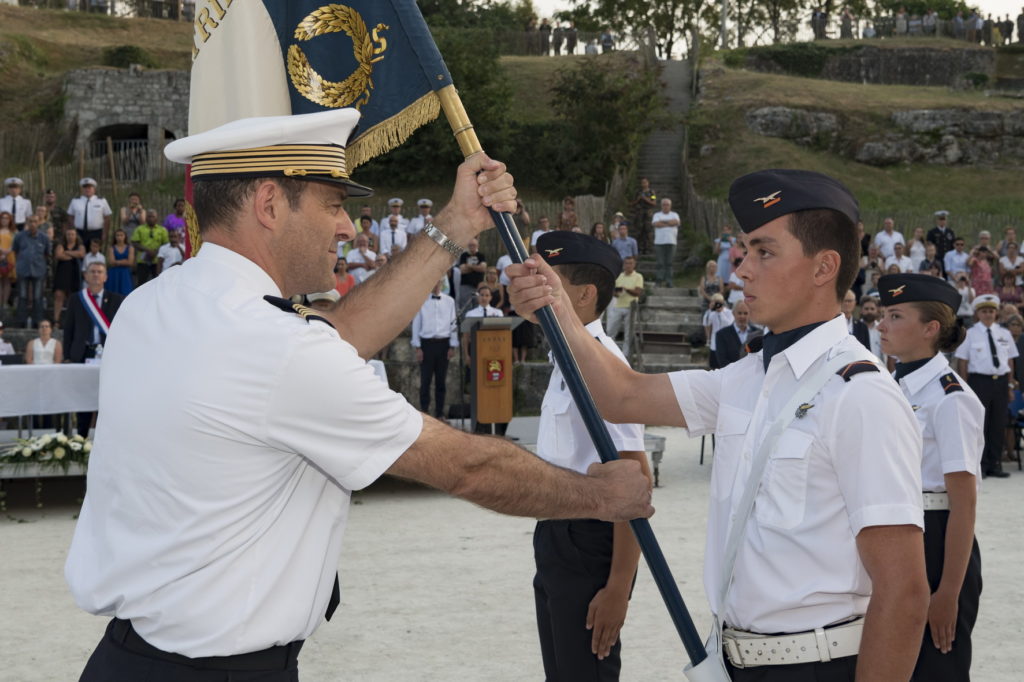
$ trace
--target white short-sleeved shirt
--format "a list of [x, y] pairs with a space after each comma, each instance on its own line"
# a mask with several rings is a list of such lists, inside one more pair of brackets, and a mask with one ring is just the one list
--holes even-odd
[[[674, 226], [654, 226], [654, 244], [658, 245], [665, 244], [676, 244], [678, 233], [681, 223]], [[674, 220], [679, 221], [680, 217], [675, 211], [663, 212], [660, 211], [653, 214], [651, 219], [652, 225], [658, 221]]]
[[28, 216], [33, 213], [32, 204], [31, 200], [25, 197], [20, 195], [16, 197], [9, 194], [0, 198], [0, 212], [6, 212], [11, 213], [15, 224], [20, 225], [26, 222]]
[[464, 317], [468, 318], [483, 317], [503, 317], [503, 314], [501, 310], [488, 305], [486, 309], [481, 306], [477, 306], [465, 313]]
[[820, 627], [865, 614], [872, 586], [856, 547], [856, 535], [867, 526], [913, 524], [923, 528], [921, 489], [921, 437], [909, 405], [890, 375], [869, 370], [845, 379], [837, 375], [830, 379], [801, 418], [791, 420], [770, 456], [737, 559], [727, 605], [718, 604], [723, 558], [731, 516], [745, 489], [751, 458], [781, 408], [795, 392], [801, 377], [842, 350], [868, 351], [846, 330], [845, 318], [839, 314], [773, 357], [765, 373], [761, 351], [715, 371], [691, 370], [669, 374], [691, 437], [714, 433], [717, 437], [712, 473], [704, 580], [711, 607], [731, 626], [759, 633], [796, 633]]
[[886, 269], [893, 265], [899, 267], [901, 273], [915, 273], [917, 270], [914, 265], [914, 260], [909, 256], [904, 255], [898, 258], [894, 255], [886, 258], [885, 265]]
[[991, 349], [988, 340], [987, 327], [979, 321], [968, 329], [964, 340], [953, 354], [955, 358], [968, 361], [967, 372], [988, 375], [1004, 375], [1010, 373], [1009, 360], [1018, 357], [1019, 353], [1011, 333], [1004, 327], [997, 323], [993, 323], [991, 327], [992, 335], [999, 361], [998, 367], [993, 363]]
[[903, 234], [894, 230], [891, 234], [882, 229], [875, 237], [874, 243], [878, 246], [880, 254], [887, 259], [894, 256], [894, 246], [896, 243], [905, 244], [905, 239]]
[[[1023, 263], [1024, 263], [1024, 256], [1018, 255], [1014, 261], [1011, 261], [1008, 256], [1002, 256], [999, 261], [1004, 272], [1012, 271]], [[1018, 275], [1015, 280], [1015, 284], [1018, 286], [1024, 285], [1024, 277]]]
[[538, 229], [533, 232], [531, 238], [531, 245], [536, 246], [538, 239], [543, 235], [552, 230], [544, 230]]
[[[422, 231], [426, 225], [425, 217], [421, 214], [419, 214], [409, 219], [405, 229], [409, 235], [414, 235]], [[429, 213], [428, 216], [433, 217]]]
[[[553, 368], [543, 400], [538, 434], [537, 455], [550, 463], [585, 474], [591, 464], [600, 462], [600, 458], [558, 366], [552, 363]], [[604, 422], [617, 451], [644, 451], [644, 430], [641, 424], [615, 424]], [[614, 342], [604, 331], [600, 318], [586, 325], [586, 330], [623, 363], [629, 365], [622, 352]]]
[[[91, 613], [128, 619], [147, 642], [163, 650], [193, 657], [235, 655], [307, 638], [323, 620], [339, 560], [350, 495], [377, 479], [420, 436], [422, 416], [378, 378], [373, 369], [329, 325], [281, 310], [262, 298], [281, 295], [273, 280], [255, 263], [232, 251], [207, 242], [197, 257], [138, 289], [122, 304], [105, 346], [99, 398], [100, 415], [88, 473], [88, 489], [64, 573], [77, 604]], [[153, 362], [168, 357], [185, 358], [184, 362]]]
[[736, 303], [744, 300], [745, 296], [744, 289], [745, 283], [735, 272], [731, 272], [728, 282], [730, 286], [727, 301], [730, 306], [735, 306]]
[[718, 331], [733, 324], [735, 318], [731, 310], [724, 306], [720, 311], [709, 310], [704, 312], [703, 321], [703, 326], [711, 328], [708, 340], [708, 348], [712, 351], [716, 351], [716, 338]]
[[513, 262], [511, 256], [506, 253], [499, 258], [495, 266], [499, 273], [499, 283], [507, 287], [511, 285], [511, 280], [505, 275], [505, 268], [514, 263]]
[[85, 229], [85, 215], [89, 215], [87, 225], [89, 230], [99, 230], [103, 228], [105, 218], [111, 216], [112, 212], [106, 199], [98, 196], [87, 197], [83, 195], [70, 200], [67, 212], [73, 219], [75, 229]]
[[[356, 248], [352, 248], [348, 253], [345, 260], [350, 264], [357, 263], [362, 265], [374, 263], [377, 257], [376, 253], [369, 249], [363, 254]], [[373, 270], [368, 267], [360, 268], [349, 268], [349, 271], [353, 276], [357, 283], [361, 283], [367, 279], [372, 274]]]
[[183, 262], [184, 258], [184, 247], [180, 245], [175, 247], [168, 243], [160, 246], [157, 253], [157, 260], [162, 259], [162, 272], [166, 273], [170, 267], [177, 265]]
[[[376, 232], [374, 233], [379, 234], [390, 229], [390, 213], [388, 213], [378, 222], [378, 226]], [[397, 229], [404, 231], [407, 230], [409, 219], [399, 213], [398, 218], [398, 224]]]
[[923, 444], [922, 483], [924, 492], [946, 492], [944, 474], [966, 472], [975, 475], [979, 488], [981, 479], [981, 459], [984, 446], [984, 407], [973, 391], [963, 379], [953, 371], [942, 354], [937, 354], [928, 363], [899, 379], [899, 385], [911, 405], [922, 432]]
[[400, 251], [406, 249], [408, 242], [408, 233], [403, 229], [397, 229], [393, 231], [388, 226], [382, 230], [379, 236], [379, 248], [382, 253], [391, 254], [393, 245], [397, 245]]

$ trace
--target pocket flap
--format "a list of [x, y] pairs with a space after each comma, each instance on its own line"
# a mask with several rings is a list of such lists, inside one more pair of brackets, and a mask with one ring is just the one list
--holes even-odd
[[739, 435], [745, 434], [749, 425], [753, 413], [738, 408], [726, 405], [720, 405], [718, 412], [715, 433], [719, 436]]
[[777, 442], [774, 450], [771, 454], [771, 459], [804, 459], [814, 439], [812, 434], [790, 428], [782, 433]]

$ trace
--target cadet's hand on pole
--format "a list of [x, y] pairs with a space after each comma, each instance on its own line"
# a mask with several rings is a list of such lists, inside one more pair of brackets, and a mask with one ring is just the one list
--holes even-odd
[[564, 293], [558, 276], [553, 270], [539, 255], [535, 254], [521, 264], [510, 264], [504, 272], [511, 282], [507, 289], [511, 305], [519, 316], [532, 322], [537, 323], [536, 311], [547, 305], [553, 305], [556, 313], [560, 312], [561, 304]]
[[610, 654], [610, 650], [618, 640], [620, 631], [623, 626], [628, 606], [628, 593], [620, 594], [615, 590], [606, 586], [597, 592], [589, 605], [586, 621], [586, 628], [592, 631], [592, 651], [600, 661]]
[[511, 174], [507, 173], [505, 164], [491, 159], [482, 152], [467, 158], [458, 168], [452, 197], [448, 204], [434, 220], [438, 228], [463, 248], [471, 238], [494, 225], [488, 209], [500, 212], [513, 212], [516, 208], [516, 191]]
[[955, 635], [956, 623], [958, 611], [958, 594], [947, 594], [940, 589], [931, 595], [928, 612], [928, 624], [934, 646], [944, 654], [948, 653], [951, 649]]
[[652, 486], [651, 481], [643, 472], [638, 461], [633, 460], [617, 460], [606, 463], [595, 463], [588, 468], [588, 476], [600, 479], [605, 483], [605, 489], [601, 498], [602, 504], [595, 517], [601, 520], [614, 522], [627, 521], [638, 518], [648, 518], [653, 515], [654, 509], [651, 504]]

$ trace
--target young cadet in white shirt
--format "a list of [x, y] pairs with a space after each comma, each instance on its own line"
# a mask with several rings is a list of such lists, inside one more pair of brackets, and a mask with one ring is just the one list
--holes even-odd
[[[533, 584], [542, 656], [546, 680], [618, 680], [621, 667], [621, 643], [618, 636], [625, 619], [641, 550], [627, 522], [614, 524], [592, 519], [542, 520], [537, 523], [533, 540], [536, 568]], [[569, 301], [588, 334], [626, 365], [626, 358], [602, 327], [600, 316], [611, 301], [622, 262], [614, 248], [589, 235], [556, 230], [541, 237], [537, 245], [540, 253], [547, 253]], [[558, 367], [554, 365], [542, 405], [537, 444], [538, 456], [556, 465], [582, 472], [600, 458]], [[642, 425], [605, 423], [620, 458], [634, 459], [649, 473]]]
[[981, 559], [974, 532], [977, 493], [980, 482], [980, 465], [984, 442], [984, 407], [964, 380], [951, 369], [943, 353], [955, 350], [964, 334], [955, 317], [961, 297], [953, 286], [928, 274], [884, 275], [878, 284], [885, 315], [880, 324], [884, 352], [899, 358], [894, 375], [915, 413], [923, 436], [922, 476], [925, 516], [925, 558], [931, 596], [926, 629], [912, 680], [916, 682], [960, 682], [969, 680], [972, 650], [971, 633], [977, 617], [981, 587]]
[[[859, 258], [857, 201], [841, 183], [815, 172], [773, 169], [744, 176], [732, 184], [729, 201], [747, 238], [748, 254], [738, 269], [753, 321], [771, 328], [760, 349], [719, 371], [685, 371], [651, 375], [634, 372], [594, 343], [565, 301], [565, 295], [549, 266], [537, 257], [510, 267], [510, 299], [524, 317], [551, 303], [605, 420], [685, 426], [692, 437], [712, 433], [717, 436], [705, 557], [705, 587], [713, 611], [724, 626], [741, 632], [726, 632], [727, 668], [732, 679], [790, 682], [838, 680], [906, 681], [914, 668], [927, 614], [928, 596], [922, 537], [921, 438], [910, 406], [892, 381], [848, 332], [838, 304], [855, 279]], [[753, 512], [737, 531], [739, 544], [729, 583], [726, 546], [740, 499], [755, 492]], [[802, 381], [817, 380], [851, 355], [858, 359], [831, 374], [816, 396], [784, 415], [782, 406], [800, 396]], [[788, 423], [770, 452], [762, 452], [761, 443], [774, 422]], [[754, 460], [769, 456], [762, 480], [747, 481]], [[785, 651], [794, 641], [799, 648], [790, 657]]]
[[1010, 474], [1002, 469], [1002, 457], [1008, 413], [1009, 390], [1017, 387], [1014, 378], [1014, 363], [1019, 354], [1011, 333], [996, 321], [1000, 300], [995, 294], [985, 294], [976, 297], [971, 304], [979, 321], [968, 329], [963, 343], [956, 349], [954, 356], [958, 361], [958, 373], [966, 378], [968, 384], [978, 397], [985, 409], [985, 446], [982, 461], [982, 477], [1005, 478]]
[[3, 182], [9, 193], [0, 199], [0, 212], [7, 212], [11, 214], [17, 229], [22, 230], [29, 215], [33, 213], [32, 204], [30, 200], [22, 195], [23, 189], [23, 181], [16, 177], [10, 177]]
[[[134, 292], [122, 307], [105, 345], [99, 421], [88, 474], [88, 489], [64, 571], [74, 599], [85, 611], [114, 618], [81, 677], [83, 681], [253, 679], [269, 682], [298, 680], [297, 657], [301, 645], [338, 603], [337, 570], [350, 495], [386, 473], [423, 482], [501, 512], [552, 518], [592, 516], [617, 521], [651, 514], [648, 480], [634, 461], [596, 466], [588, 476], [553, 467], [507, 441], [466, 435], [418, 412], [380, 381], [366, 361], [408, 325], [429, 290], [451, 266], [458, 248], [492, 223], [488, 210], [513, 211], [516, 191], [503, 165], [479, 153], [459, 167], [452, 200], [437, 218], [445, 232], [416, 238], [386, 269], [344, 297], [330, 312], [294, 306], [286, 296], [332, 288], [336, 241], [350, 240], [356, 232], [344, 209], [345, 198], [371, 192], [348, 177], [343, 146], [360, 117], [354, 108], [236, 120], [173, 142], [165, 151], [172, 161], [191, 164], [195, 208], [204, 241], [196, 256]], [[185, 349], [188, 363], [153, 362], [153, 358], [177, 356]], [[308, 173], [287, 178], [296, 167]]]
[[435, 417], [442, 418], [446, 395], [446, 383], [448, 362], [459, 345], [455, 301], [451, 296], [442, 294], [443, 280], [439, 280], [414, 318], [412, 324], [411, 344], [415, 349], [416, 360], [420, 365], [420, 410], [425, 413], [429, 412], [431, 380], [433, 380], [435, 391]]

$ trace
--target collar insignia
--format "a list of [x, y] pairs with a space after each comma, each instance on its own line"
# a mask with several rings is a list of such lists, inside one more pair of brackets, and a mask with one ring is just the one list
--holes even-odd
[[564, 247], [560, 247], [555, 249], [545, 249], [548, 258], [557, 257], [563, 251]]
[[802, 403], [797, 409], [795, 413], [795, 418], [803, 418], [807, 413], [814, 405], [810, 403]]
[[764, 197], [754, 198], [755, 202], [759, 201], [763, 204], [763, 208], [767, 208], [781, 202], [781, 190], [778, 190]]
[[900, 296], [905, 291], [905, 284], [894, 289], [890, 289], [889, 292], [893, 298]]
[[919, 405], [912, 405], [912, 410], [915, 412], [919, 410], [921, 406]]

